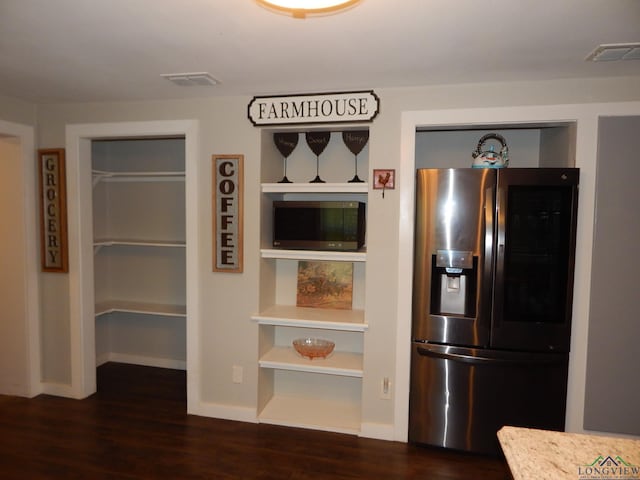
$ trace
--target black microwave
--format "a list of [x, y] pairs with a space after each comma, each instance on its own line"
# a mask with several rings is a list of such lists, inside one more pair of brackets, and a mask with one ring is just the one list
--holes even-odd
[[365, 242], [365, 203], [353, 201], [274, 201], [273, 206], [273, 246], [276, 248], [326, 250], [353, 251], [362, 248]]

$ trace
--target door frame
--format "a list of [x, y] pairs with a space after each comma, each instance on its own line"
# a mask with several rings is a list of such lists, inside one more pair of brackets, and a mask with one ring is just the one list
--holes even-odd
[[185, 173], [186, 267], [187, 388], [188, 410], [199, 403], [200, 388], [199, 367], [199, 330], [200, 304], [198, 282], [199, 273], [198, 194], [197, 181], [198, 177], [199, 125], [196, 120], [170, 120], [110, 123], [72, 124], [66, 127], [69, 258], [69, 300], [71, 359], [71, 384], [68, 396], [75, 398], [84, 398], [96, 392], [95, 312], [94, 287], [92, 187], [91, 168], [91, 141], [97, 139], [172, 136], [185, 136]]
[[26, 282], [25, 289], [25, 303], [24, 307], [26, 324], [25, 347], [27, 354], [28, 370], [29, 374], [26, 380], [24, 391], [16, 393], [29, 397], [33, 397], [42, 393], [41, 364], [41, 329], [40, 324], [41, 314], [39, 276], [40, 272], [39, 265], [40, 252], [38, 240], [39, 236], [38, 196], [36, 162], [35, 156], [34, 127], [27, 125], [0, 120], [0, 136], [17, 138], [20, 145], [20, 158], [22, 162], [22, 178], [17, 179], [23, 186], [24, 203], [23, 220], [23, 225], [25, 236], [25, 244], [26, 260], [24, 265]]
[[586, 367], [591, 277], [591, 261], [594, 226], [595, 188], [598, 123], [599, 117], [606, 116], [637, 115], [640, 110], [640, 101], [624, 102], [479, 108], [414, 111], [405, 111], [401, 113], [400, 163], [401, 167], [397, 180], [400, 196], [400, 218], [398, 240], [398, 269], [395, 390], [394, 419], [394, 440], [407, 442], [410, 375], [411, 312], [413, 258], [414, 212], [415, 139], [417, 129], [474, 127], [481, 128], [502, 128], [515, 125], [543, 126], [571, 122], [576, 124], [576, 167], [581, 168], [580, 181], [572, 323], [571, 346], [567, 399], [566, 432], [583, 432], [584, 396], [587, 371]]

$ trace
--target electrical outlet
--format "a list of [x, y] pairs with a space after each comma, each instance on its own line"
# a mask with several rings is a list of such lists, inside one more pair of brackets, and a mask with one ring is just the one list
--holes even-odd
[[243, 367], [234, 365], [232, 368], [232, 382], [235, 383], [239, 384], [243, 382]]
[[391, 382], [389, 378], [390, 377], [384, 377], [381, 381], [381, 383], [380, 398], [385, 399], [391, 399]]

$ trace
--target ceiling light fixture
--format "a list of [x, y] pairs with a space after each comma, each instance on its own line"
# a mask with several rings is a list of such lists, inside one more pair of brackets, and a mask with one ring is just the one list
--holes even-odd
[[255, 0], [259, 3], [271, 9], [292, 15], [295, 18], [304, 18], [308, 15], [323, 14], [328, 14], [351, 7], [360, 2], [360, 0]]

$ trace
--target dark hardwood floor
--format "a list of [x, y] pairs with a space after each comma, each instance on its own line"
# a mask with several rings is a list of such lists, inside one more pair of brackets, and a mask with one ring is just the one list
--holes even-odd
[[506, 480], [511, 478], [504, 460], [437, 449], [324, 432], [213, 419], [186, 415], [185, 372], [110, 363], [98, 368], [98, 392], [86, 400], [72, 400], [43, 395], [33, 399], [0, 396], [0, 479], [52, 479], [281, 479], [300, 480], [323, 479], [350, 479]]

